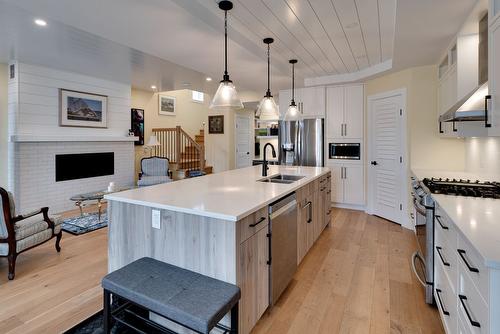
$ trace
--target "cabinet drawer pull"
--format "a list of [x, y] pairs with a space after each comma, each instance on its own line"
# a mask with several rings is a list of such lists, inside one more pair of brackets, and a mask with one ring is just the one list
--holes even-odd
[[444, 225], [441, 221], [440, 218], [442, 217], [437, 215], [435, 217], [442, 229], [447, 230], [449, 229], [449, 227]]
[[450, 263], [446, 262], [443, 257], [441, 253], [442, 247], [436, 246], [436, 249], [439, 256], [443, 264], [443, 265], [448, 266], [450, 266]]
[[442, 290], [438, 289], [436, 289], [436, 292], [441, 309], [444, 315], [448, 316], [451, 314], [444, 308], [441, 298], [441, 294]]
[[461, 303], [472, 326], [480, 328], [481, 327], [479, 322], [475, 321], [472, 319], [469, 311], [465, 303], [465, 302], [467, 299], [468, 298], [464, 295], [460, 295], [460, 294], [458, 295]]
[[249, 227], [254, 227], [258, 225], [267, 219], [265, 218], [267, 217], [261, 217], [258, 221], [254, 223], [249, 225]]
[[479, 269], [471, 266], [468, 262], [465, 256], [466, 252], [466, 251], [462, 249], [459, 249], [457, 250], [459, 254], [463, 261], [471, 272], [479, 273]]

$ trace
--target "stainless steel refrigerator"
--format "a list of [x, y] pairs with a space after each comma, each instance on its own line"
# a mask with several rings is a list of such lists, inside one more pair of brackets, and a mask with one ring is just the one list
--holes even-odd
[[312, 166], [316, 166], [320, 167], [324, 166], [324, 119], [319, 118], [317, 119], [307, 119], [296, 121], [279, 121], [279, 161], [281, 165]]

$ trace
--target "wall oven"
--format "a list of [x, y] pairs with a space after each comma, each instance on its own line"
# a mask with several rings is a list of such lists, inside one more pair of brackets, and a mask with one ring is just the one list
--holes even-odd
[[361, 160], [361, 150], [360, 143], [329, 143], [329, 159], [355, 160]]
[[413, 191], [412, 193], [414, 209], [415, 229], [419, 249], [412, 255], [412, 264], [413, 270], [418, 279], [425, 289], [425, 301], [429, 304], [434, 304], [434, 296], [433, 294], [434, 286], [434, 217], [435, 207], [434, 202], [430, 194], [422, 184], [412, 177], [412, 185]]

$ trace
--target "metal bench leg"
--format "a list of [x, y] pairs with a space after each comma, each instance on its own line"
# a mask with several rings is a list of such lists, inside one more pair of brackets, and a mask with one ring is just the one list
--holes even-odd
[[238, 333], [239, 323], [239, 303], [236, 303], [231, 310], [231, 333]]
[[108, 290], [104, 289], [103, 312], [104, 332], [105, 333], [107, 334], [111, 333], [111, 302], [110, 293]]

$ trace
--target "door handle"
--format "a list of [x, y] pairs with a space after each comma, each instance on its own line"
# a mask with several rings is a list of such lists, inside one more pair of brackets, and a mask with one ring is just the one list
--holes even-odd
[[261, 217], [257, 222], [250, 224], [249, 223], [249, 227], [254, 227], [258, 225], [267, 219], [265, 218], [267, 217]]
[[347, 125], [348, 124], [344, 123], [344, 136], [347, 136]]
[[460, 295], [460, 294], [458, 295], [461, 303], [472, 326], [477, 327], [481, 327], [479, 322], [475, 321], [472, 319], [469, 311], [465, 303], [465, 302], [467, 299], [468, 298], [464, 295]]
[[444, 308], [441, 298], [441, 294], [442, 290], [438, 289], [436, 289], [436, 294], [438, 298], [439, 303], [441, 307], [441, 309], [444, 315], [450, 316], [449, 315], [451, 314]]
[[308, 218], [306, 222], [309, 223], [313, 222], [312, 221], [312, 203], [310, 200], [303, 208], [305, 209], [307, 206], [308, 210]]
[[251, 154], [249, 153], [251, 152], [246, 152], [247, 155]]
[[343, 123], [341, 123], [341, 136], [344, 136], [343, 127]]
[[448, 266], [450, 266], [450, 263], [446, 262], [443, 257], [441, 252], [442, 248], [443, 247], [437, 246], [436, 245], [436, 250], [443, 264], [443, 265]]
[[462, 249], [459, 249], [457, 250], [459, 254], [463, 261], [471, 272], [479, 273], [479, 269], [471, 266], [465, 257], [466, 251]]
[[371, 161], [371, 165], [375, 165], [374, 166], [378, 165], [377, 161]]
[[436, 215], [435, 217], [442, 229], [447, 230], [449, 229], [449, 227], [444, 225], [441, 221], [440, 218], [442, 216]]

